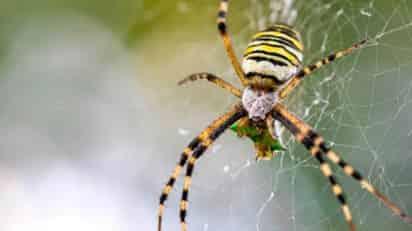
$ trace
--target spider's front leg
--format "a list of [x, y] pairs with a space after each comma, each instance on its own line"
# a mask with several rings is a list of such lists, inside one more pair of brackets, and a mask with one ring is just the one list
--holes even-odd
[[186, 219], [188, 204], [189, 188], [191, 184], [191, 180], [195, 165], [196, 161], [200, 158], [211, 144], [228, 128], [234, 123], [248, 114], [239, 103], [234, 108], [217, 119], [210, 125], [204, 130], [201, 133], [198, 137], [202, 142], [193, 150], [192, 154], [189, 158], [186, 170], [186, 174], [184, 180], [182, 195], [180, 205], [180, 219], [181, 223], [182, 231], [187, 231], [187, 226]]
[[407, 223], [412, 223], [412, 218], [407, 215], [394, 203], [388, 199], [385, 195], [380, 192], [369, 182], [353, 167], [345, 161], [335, 152], [326, 146], [324, 139], [318, 134], [307, 124], [292, 113], [287, 110], [283, 105], [278, 103], [274, 108], [272, 112], [274, 118], [280, 121], [295, 137], [298, 141], [302, 143], [315, 158], [319, 161], [321, 170], [322, 170], [323, 174], [329, 178], [330, 182], [333, 186], [333, 192], [339, 201], [346, 220], [354, 231], [354, 226], [352, 222], [352, 217], [344, 197], [342, 188], [336, 183], [336, 179], [331, 179], [332, 173], [323, 158], [325, 157], [340, 167], [346, 175], [351, 177], [357, 181], [361, 186], [364, 189], [373, 195], [378, 199], [389, 209]]
[[159, 202], [158, 219], [158, 231], [161, 231], [162, 225], [162, 220], [164, 208], [164, 205], [172, 189], [181, 170], [189, 160], [188, 171], [186, 174], [183, 193], [182, 197], [180, 215], [181, 215], [182, 227], [185, 221], [187, 205], [188, 189], [190, 183], [191, 171], [193, 171], [194, 161], [214, 142], [226, 129], [228, 127], [239, 119], [245, 116], [246, 112], [240, 105], [236, 104], [232, 109], [224, 114], [214, 121], [195, 138], [190, 143], [184, 150], [179, 161], [162, 191]]

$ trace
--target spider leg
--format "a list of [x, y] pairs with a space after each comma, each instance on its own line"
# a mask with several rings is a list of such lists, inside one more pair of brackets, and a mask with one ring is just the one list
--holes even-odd
[[336, 178], [333, 174], [332, 170], [329, 165], [325, 160], [323, 156], [320, 152], [319, 150], [315, 152], [317, 153], [311, 153], [317, 160], [318, 161], [320, 165], [320, 169], [323, 175], [327, 178], [328, 178], [329, 182], [331, 185], [332, 191], [335, 196], [338, 200], [340, 204], [342, 212], [344, 216], [346, 221], [350, 227], [351, 231], [355, 231], [357, 229], [356, 228], [352, 220], [352, 217], [349, 206], [347, 204], [343, 189], [341, 185], [337, 182]]
[[326, 157], [341, 168], [342, 168], [344, 173], [358, 181], [362, 188], [366, 190], [377, 198], [389, 209], [395, 214], [399, 216], [405, 223], [412, 223], [412, 218], [407, 215], [394, 203], [388, 199], [385, 195], [380, 192], [364, 178], [362, 176], [357, 170], [345, 161], [335, 152], [326, 146], [323, 138], [319, 135], [308, 125], [286, 109], [282, 104], [278, 104], [274, 107], [273, 114], [274, 118], [280, 121], [296, 138], [300, 142], [309, 150], [312, 155], [319, 155], [319, 153]]
[[180, 159], [169, 179], [162, 191], [160, 198], [158, 213], [158, 231], [161, 231], [162, 220], [165, 202], [167, 199], [181, 170], [187, 162], [188, 158], [195, 153], [198, 147], [202, 147], [213, 139], [216, 139], [219, 134], [224, 131], [220, 130], [222, 126], [231, 126], [226, 124], [233, 120], [233, 118], [246, 115], [246, 113], [241, 106], [237, 104], [233, 109], [221, 116], [213, 122], [205, 129], [200, 133], [200, 135], [193, 139], [185, 149], [181, 155]]
[[204, 79], [228, 91], [232, 94], [238, 97], [242, 97], [242, 92], [230, 83], [210, 73], [195, 73], [183, 79], [178, 82], [178, 85], [183, 85], [189, 83], [187, 82], [192, 82], [198, 80]]
[[184, 180], [182, 195], [180, 205], [180, 216], [182, 231], [186, 231], [187, 229], [186, 217], [187, 213], [189, 189], [193, 172], [195, 166], [195, 162], [199, 159], [211, 144], [231, 125], [240, 119], [246, 116], [247, 112], [240, 106], [236, 105], [235, 108], [230, 111], [217, 119], [209, 126], [204, 130], [201, 133], [198, 137], [201, 142], [193, 151], [191, 156], [189, 158], [186, 170], [186, 174]]
[[266, 120], [266, 124], [268, 128], [268, 130], [269, 132], [272, 137], [273, 138], [277, 140], [279, 137], [279, 133], [276, 132], [278, 132], [274, 127], [274, 120], [272, 115], [270, 114], [268, 114]]
[[391, 201], [383, 194], [375, 188], [372, 184], [362, 177], [359, 171], [358, 171], [344, 160], [335, 152], [328, 147], [326, 145], [323, 141], [322, 137], [317, 134], [313, 132], [311, 135], [312, 139], [314, 140], [318, 139], [320, 142], [318, 146], [328, 159], [339, 166], [347, 176], [349, 176], [358, 181], [362, 188], [366, 190], [370, 193], [376, 197], [388, 208], [395, 214], [399, 216], [404, 222], [412, 224], [412, 218], [410, 217], [404, 212], [394, 203]]
[[218, 12], [217, 23], [218, 29], [223, 40], [224, 45], [225, 49], [234, 69], [240, 80], [242, 84], [242, 85], [246, 85], [246, 81], [245, 75], [237, 58], [232, 45], [231, 39], [228, 33], [226, 21], [226, 18], [228, 11], [229, 0], [221, 0]]
[[162, 220], [164, 208], [165, 201], [168, 199], [168, 195], [169, 195], [176, 181], [176, 179], [180, 173], [182, 168], [183, 168], [187, 161], [187, 160], [192, 153], [195, 148], [200, 144], [201, 140], [197, 137], [195, 137], [184, 150], [181, 155], [180, 159], [166, 184], [163, 189], [160, 198], [159, 206], [158, 211], [158, 231], [161, 231]]
[[308, 76], [309, 75], [316, 70], [319, 69], [325, 65], [333, 62], [339, 59], [352, 53], [356, 50], [360, 48], [367, 43], [368, 39], [366, 39], [354, 44], [350, 47], [336, 52], [329, 55], [327, 57], [320, 60], [312, 64], [306, 66], [299, 71], [296, 75], [292, 77], [290, 81], [280, 90], [279, 95], [280, 99], [284, 99], [286, 97], [291, 93], [293, 89], [297, 87], [304, 77]]

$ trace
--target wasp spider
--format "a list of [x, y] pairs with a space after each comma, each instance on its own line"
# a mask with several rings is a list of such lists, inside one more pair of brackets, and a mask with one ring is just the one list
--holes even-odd
[[288, 110], [281, 102], [286, 97], [296, 88], [303, 79], [319, 68], [349, 54], [362, 47], [368, 40], [364, 40], [348, 48], [334, 53], [319, 61], [303, 67], [303, 46], [298, 32], [286, 24], [276, 24], [263, 31], [256, 33], [244, 52], [242, 63], [241, 65], [237, 59], [227, 30], [226, 17], [228, 10], [228, 0], [221, 0], [217, 20], [217, 25], [228, 56], [239, 79], [244, 88], [240, 90], [224, 80], [210, 73], [199, 73], [193, 74], [179, 82], [180, 85], [189, 82], [204, 79], [228, 91], [239, 98], [240, 102], [236, 104], [227, 112], [219, 117], [190, 142], [188, 146], [184, 149], [179, 162], [170, 177], [161, 194], [158, 215], [158, 230], [161, 230], [164, 204], [182, 168], [187, 164], [180, 206], [180, 217], [181, 227], [183, 231], [187, 230], [186, 215], [187, 216], [189, 188], [196, 161], [200, 158], [207, 149], [226, 129], [231, 128], [240, 136], [248, 137], [254, 142], [257, 159], [271, 159], [277, 151], [283, 149], [279, 141], [279, 133], [275, 122], [280, 123], [294, 135], [295, 139], [301, 143], [319, 163], [322, 174], [328, 179], [333, 193], [340, 204], [344, 218], [352, 231], [355, 229], [350, 210], [343, 193], [343, 189], [336, 180], [327, 159], [341, 168], [345, 174], [356, 180], [360, 186], [378, 199], [395, 214], [408, 223], [412, 223], [412, 219], [372, 185], [353, 167], [345, 161], [325, 143], [324, 139], [302, 120]]

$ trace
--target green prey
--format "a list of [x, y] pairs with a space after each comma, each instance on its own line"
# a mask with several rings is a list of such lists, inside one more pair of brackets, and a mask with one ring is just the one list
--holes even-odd
[[269, 130], [267, 126], [258, 126], [248, 119], [246, 118], [238, 121], [232, 125], [231, 125], [230, 129], [236, 133], [240, 137], [247, 137], [253, 141], [256, 151], [256, 160], [269, 160], [273, 158], [278, 152], [282, 152], [287, 149], [280, 143], [279, 138], [274, 137]]

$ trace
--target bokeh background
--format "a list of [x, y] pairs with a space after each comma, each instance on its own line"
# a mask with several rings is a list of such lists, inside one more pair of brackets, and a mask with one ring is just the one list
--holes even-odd
[[[0, 14], [0, 231], [92, 230], [109, 231], [155, 230], [158, 199], [161, 190], [185, 145], [207, 124], [231, 105], [237, 99], [203, 81], [179, 88], [175, 83], [192, 72], [210, 71], [239, 85], [227, 59], [214, 24], [218, 1], [201, 0], [153, 1], [8, 0], [1, 0]], [[299, 88], [286, 103], [292, 110], [311, 124], [330, 141], [331, 145], [403, 209], [412, 215], [412, 92], [411, 64], [412, 60], [412, 2], [405, 0], [386, 1], [296, 0], [292, 8], [297, 14], [296, 26], [301, 32], [306, 47], [305, 58], [307, 63], [367, 37], [372, 39], [366, 48], [316, 73]], [[289, 150], [270, 161], [255, 162], [252, 144], [227, 132], [198, 163], [192, 185], [188, 221], [190, 230], [347, 230], [338, 205], [314, 160], [284, 132], [284, 138]], [[384, 206], [336, 169], [336, 174], [344, 185], [358, 230], [408, 230], [412, 228], [390, 213]], [[236, 51], [240, 54], [253, 32], [270, 24], [277, 5], [291, 1], [238, 0], [231, 3], [229, 21]], [[171, 194], [165, 214], [164, 230], [179, 230], [178, 206], [181, 190], [179, 185]]]

